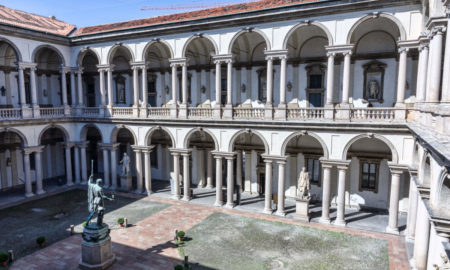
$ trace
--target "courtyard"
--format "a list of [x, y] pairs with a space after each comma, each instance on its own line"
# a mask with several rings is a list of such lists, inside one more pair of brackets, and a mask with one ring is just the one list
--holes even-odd
[[[242, 210], [217, 208], [205, 205], [131, 194], [116, 194], [116, 201], [106, 203], [107, 213], [104, 220], [111, 226], [112, 249], [116, 256], [116, 262], [110, 269], [171, 269], [183, 260], [182, 254], [187, 255], [194, 269], [409, 269], [403, 237], [351, 228], [344, 228], [314, 223], [304, 223], [289, 219]], [[7, 222], [5, 230], [11, 232], [8, 237], [2, 239], [0, 246], [14, 249], [19, 258], [12, 264], [11, 269], [77, 269], [81, 254], [81, 226], [86, 214], [85, 190], [72, 190], [64, 193], [5, 209], [1, 213]], [[188, 239], [179, 247], [174, 241], [174, 230], [184, 230]], [[39, 249], [34, 240], [40, 235], [45, 235], [48, 243], [47, 248]], [[117, 224], [117, 217], [127, 217], [130, 224], [128, 228], [120, 228]], [[70, 236], [69, 229], [70, 224], [76, 225], [75, 235]]]

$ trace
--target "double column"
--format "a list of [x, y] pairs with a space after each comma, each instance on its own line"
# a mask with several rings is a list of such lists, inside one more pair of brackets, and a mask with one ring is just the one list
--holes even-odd
[[32, 189], [32, 181], [30, 165], [30, 155], [34, 153], [35, 161], [36, 185], [36, 194], [41, 195], [45, 193], [43, 187], [41, 154], [44, 146], [38, 146], [34, 147], [30, 147], [24, 148], [21, 150], [23, 151], [25, 179], [25, 197], [31, 197], [35, 195]]
[[[267, 100], [266, 102], [265, 117], [267, 119], [272, 119], [274, 116], [276, 120], [277, 119], [282, 120], [286, 119], [287, 113], [286, 97], [287, 77], [287, 60], [288, 50], [277, 50], [275, 51], [265, 51], [266, 59], [267, 63], [266, 86], [267, 92], [266, 96]], [[275, 115], [273, 115], [273, 106], [274, 73], [273, 62], [278, 59], [280, 60], [280, 99], [278, 106], [275, 111]]]
[[223, 160], [226, 160], [226, 165], [227, 171], [226, 175], [227, 179], [227, 192], [225, 208], [232, 208], [235, 206], [234, 199], [234, 187], [235, 183], [234, 176], [234, 160], [236, 153], [222, 152], [212, 152], [216, 161], [216, 199], [215, 206], [223, 206], [223, 189], [222, 191], [223, 181], [222, 177], [223, 175]]
[[419, 102], [424, 102], [425, 100], [426, 94], [427, 76], [428, 66], [429, 50], [428, 39], [422, 38], [420, 42], [422, 42], [421, 43], [418, 49], [419, 51], [418, 69], [417, 80], [417, 88], [416, 101]]
[[[172, 99], [171, 116], [174, 117], [181, 116], [179, 117], [187, 118], [187, 110], [189, 97], [188, 96], [188, 79], [187, 68], [189, 59], [185, 58], [169, 59], [172, 70], [171, 78], [172, 84], [171, 91], [172, 89]], [[180, 106], [178, 111], [178, 106], [179, 100], [178, 93], [179, 93], [177, 85], [178, 80], [177, 76], [178, 71], [177, 71], [180, 66], [182, 70], [181, 75], [181, 93], [182, 93]]]
[[[215, 101], [214, 116], [217, 118], [224, 117], [222, 118], [232, 119], [232, 106], [233, 108], [232, 99], [232, 83], [233, 78], [232, 74], [233, 68], [233, 55], [218, 55], [212, 58], [216, 66], [215, 73], [215, 90], [216, 88], [215, 97]], [[226, 88], [226, 99], [223, 110], [223, 114], [221, 113], [222, 101], [222, 64], [226, 64], [226, 77], [227, 81]]]
[[[39, 117], [40, 115], [40, 111], [37, 96], [36, 72], [37, 64], [33, 63], [19, 62], [18, 67], [19, 90], [20, 94], [20, 104], [22, 108], [22, 115], [24, 118]], [[27, 103], [26, 98], [25, 79], [25, 75], [24, 73], [27, 68], [30, 72], [30, 84], [31, 104], [31, 108]]]
[[[147, 106], [148, 102], [147, 85], [147, 64], [144, 62], [136, 62], [134, 63], [130, 63], [133, 71], [133, 115], [137, 118], [140, 114], [143, 118], [147, 116]], [[139, 81], [139, 74], [140, 70], [142, 72], [141, 76], [142, 80], [141, 82], [142, 86], [142, 90], [141, 92]], [[140, 105], [140, 100], [142, 106], [141, 110], [139, 109]], [[142, 98], [139, 97], [142, 92]]]

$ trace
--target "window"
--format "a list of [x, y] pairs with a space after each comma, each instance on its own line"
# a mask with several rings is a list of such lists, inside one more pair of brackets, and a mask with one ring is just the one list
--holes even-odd
[[323, 87], [322, 82], [323, 84], [323, 75], [321, 74], [310, 74], [309, 79], [310, 85], [309, 83], [309, 88], [312, 89], [322, 89]]
[[155, 107], [157, 106], [156, 101], [156, 79], [157, 79], [156, 75], [152, 75], [148, 77], [147, 91], [148, 103], [151, 107]]
[[361, 170], [360, 183], [360, 191], [365, 191], [363, 190], [377, 192], [378, 180], [379, 161], [363, 160], [361, 160], [360, 167], [361, 165], [360, 172]]
[[[227, 80], [226, 78], [222, 78], [221, 81], [221, 104], [224, 105], [226, 104], [227, 100]], [[224, 74], [224, 71], [222, 71], [222, 74]]]
[[324, 88], [325, 66], [319, 63], [315, 64], [311, 64], [305, 67], [307, 74], [307, 96], [309, 107], [323, 107]]
[[306, 158], [306, 163], [308, 174], [309, 172], [310, 182], [313, 184], [320, 185], [320, 162], [318, 158], [310, 157], [308, 158]]

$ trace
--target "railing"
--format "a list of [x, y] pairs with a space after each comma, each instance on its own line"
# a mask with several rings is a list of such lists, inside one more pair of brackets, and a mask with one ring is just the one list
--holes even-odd
[[296, 108], [294, 109], [288, 109], [287, 111], [287, 115], [288, 119], [323, 119], [324, 117], [324, 109], [322, 108]]
[[188, 117], [191, 118], [212, 118], [213, 114], [213, 109], [211, 108], [188, 108]]
[[395, 108], [354, 108], [352, 109], [351, 110], [351, 119], [357, 121], [362, 121], [366, 120], [375, 121], [387, 121], [394, 120], [395, 116]]
[[112, 110], [112, 116], [115, 117], [128, 117], [133, 116], [133, 108], [127, 107], [113, 107]]
[[0, 109], [0, 120], [13, 119], [20, 119], [22, 115], [22, 111], [21, 108], [2, 108], [4, 109]]
[[82, 107], [81, 115], [84, 116], [91, 117], [95, 117], [99, 116], [100, 112], [100, 108], [96, 107], [84, 107], [83, 109]]
[[234, 108], [233, 111], [233, 118], [240, 119], [263, 119], [264, 117], [264, 108]]
[[64, 107], [52, 107], [48, 108], [40, 108], [40, 114], [41, 118], [51, 118], [64, 117], [65, 114]]
[[152, 117], [166, 117], [170, 116], [170, 108], [154, 107], [150, 107], [148, 108], [147, 109], [147, 117], [151, 118]]

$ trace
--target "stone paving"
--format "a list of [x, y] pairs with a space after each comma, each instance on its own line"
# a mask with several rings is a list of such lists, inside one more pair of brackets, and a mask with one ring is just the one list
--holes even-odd
[[[175, 229], [186, 231], [202, 221], [215, 212], [239, 215], [254, 218], [290, 224], [295, 224], [318, 229], [340, 232], [384, 240], [388, 242], [389, 262], [390, 269], [400, 270], [409, 268], [404, 237], [381, 233], [365, 231], [352, 228], [345, 228], [315, 223], [307, 223], [279, 217], [257, 213], [251, 213], [234, 209], [227, 209], [170, 200], [162, 198], [148, 197], [147, 200], [171, 204], [171, 206], [137, 223], [132, 227], [112, 230], [111, 235], [113, 242], [113, 251], [117, 257], [117, 262], [109, 269], [172, 269], [180, 260], [177, 248], [172, 242]], [[12, 265], [11, 269], [33, 270], [38, 269], [77, 269], [80, 258], [80, 251], [81, 235], [75, 235], [25, 257], [17, 261]]]

